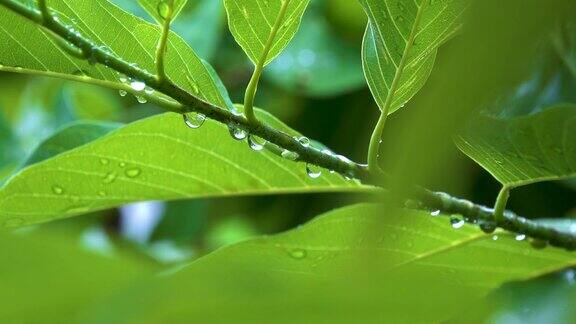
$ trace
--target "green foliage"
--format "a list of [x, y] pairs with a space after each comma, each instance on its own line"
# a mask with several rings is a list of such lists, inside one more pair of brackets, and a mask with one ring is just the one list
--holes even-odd
[[[233, 0], [223, 0], [227, 11], [229, 24], [230, 29], [236, 40], [244, 50], [255, 65], [262, 60], [266, 66], [269, 63], [285, 48], [296, 33], [299, 27], [301, 19], [310, 0], [258, 0], [241, 2]], [[282, 12], [281, 8], [286, 1], [288, 3], [285, 12]], [[263, 56], [269, 47], [268, 55]]]
[[539, 113], [532, 115], [503, 120], [487, 116], [476, 118], [465, 134], [458, 138], [457, 143], [459, 148], [487, 170], [499, 181], [504, 185], [511, 187], [516, 187], [542, 181], [563, 179], [576, 176], [576, 135], [573, 131], [576, 118], [576, 107], [572, 105], [565, 105], [547, 109]]
[[[575, 120], [576, 47], [573, 17], [565, 17], [576, 5], [568, 0], [551, 0], [543, 12], [536, 1], [402, 0], [319, 1], [299, 0], [154, 0], [34, 1], [0, 0], [0, 47], [0, 72], [30, 74], [31, 78], [0, 74], [0, 247], [1, 322], [222, 322], [444, 322], [468, 316], [467, 320], [497, 318], [500, 287], [519, 281], [542, 283], [540, 277], [553, 275], [573, 266], [576, 235], [568, 204], [550, 210], [555, 217], [531, 219], [506, 210], [510, 188], [551, 180], [573, 180], [576, 174]], [[504, 185], [494, 209], [418, 186], [421, 173], [441, 173], [450, 191], [463, 192], [475, 178], [461, 166], [452, 138], [456, 132], [456, 146]], [[370, 103], [380, 107], [381, 113], [370, 140], [366, 166], [339, 155], [294, 128], [302, 129], [352, 155], [365, 148]], [[307, 117], [285, 123], [253, 105], [259, 87], [266, 91], [266, 103], [287, 115]], [[225, 8], [231, 35], [256, 67], [250, 81], [251, 63], [239, 56], [232, 37], [220, 39]], [[385, 131], [386, 118], [418, 94], [412, 110], [394, 116], [395, 128]], [[460, 31], [463, 39], [441, 56], [437, 50]], [[493, 194], [481, 188], [465, 195], [482, 199]], [[244, 105], [233, 105], [235, 99], [245, 92]], [[324, 98], [308, 102], [298, 95]], [[563, 195], [572, 196], [572, 189], [562, 188]], [[49, 81], [42, 76], [76, 82]], [[491, 301], [481, 308], [478, 300]]]

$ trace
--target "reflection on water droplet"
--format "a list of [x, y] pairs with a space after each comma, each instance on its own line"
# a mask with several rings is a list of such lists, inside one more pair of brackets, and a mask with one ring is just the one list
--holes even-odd
[[301, 137], [297, 138], [298, 142], [304, 147], [309, 147], [310, 145], [310, 140], [306, 137]]
[[497, 241], [499, 239], [498, 235], [493, 235], [492, 238], [492, 240]]
[[299, 154], [298, 153], [287, 150], [283, 150], [282, 154], [281, 152], [282, 157], [287, 159], [290, 160], [294, 161], [298, 159], [299, 158]]
[[493, 233], [496, 229], [496, 224], [495, 222], [485, 221], [481, 221], [481, 222], [479, 225], [480, 228], [484, 233], [489, 234]]
[[13, 218], [7, 219], [3, 224], [4, 227], [16, 227], [20, 226], [24, 224], [24, 219], [19, 217], [15, 217]]
[[461, 228], [465, 225], [465, 221], [463, 219], [456, 217], [452, 217], [451, 216], [450, 221], [452, 228], [456, 229], [460, 229]]
[[127, 95], [127, 91], [123, 90], [119, 90], [119, 93], [121, 97], [125, 97]]
[[145, 97], [141, 96], [135, 96], [138, 102], [142, 104], [144, 104], [148, 102], [148, 101]]
[[432, 212], [431, 210], [430, 215], [436, 217], [434, 216], [439, 216], [441, 212], [440, 210], [435, 210], [433, 211]]
[[109, 184], [113, 183], [116, 179], [117, 178], [117, 174], [114, 172], [109, 172], [104, 176], [102, 180], [104, 184]]
[[291, 257], [295, 259], [302, 259], [306, 258], [307, 254], [306, 250], [300, 249], [294, 249], [289, 252]]
[[248, 138], [248, 143], [251, 149], [252, 149], [255, 151], [259, 151], [263, 150], [267, 142], [267, 141], [257, 136], [253, 135], [249, 135]]
[[130, 82], [130, 86], [133, 90], [137, 91], [141, 91], [145, 89], [146, 88], [146, 84], [144, 82], [136, 80], [134, 80]]
[[62, 187], [58, 186], [54, 186], [53, 185], [52, 190], [56, 195], [60, 195], [63, 194], [64, 191]]
[[526, 235], [524, 234], [519, 234], [515, 236], [515, 240], [518, 241], [522, 241], [526, 239]]
[[206, 119], [206, 116], [202, 114], [194, 112], [189, 112], [184, 114], [183, 113], [183, 118], [186, 125], [187, 126], [192, 129], [197, 129], [201, 127], [204, 123]]
[[229, 125], [229, 131], [232, 137], [236, 140], [242, 140], [246, 139], [247, 135], [248, 135], [246, 131], [241, 128], [237, 125]]
[[321, 176], [322, 172], [320, 168], [316, 166], [311, 164], [307, 164], [306, 166], [306, 170], [307, 174], [310, 178], [315, 179], [319, 178]]
[[126, 176], [130, 178], [134, 178], [138, 177], [141, 173], [141, 170], [137, 168], [132, 168], [134, 169], [129, 169], [125, 171]]

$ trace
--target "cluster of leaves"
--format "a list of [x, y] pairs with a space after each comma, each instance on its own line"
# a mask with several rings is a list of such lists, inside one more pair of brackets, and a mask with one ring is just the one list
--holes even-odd
[[[43, 260], [26, 260], [26, 251], [38, 248], [38, 238], [3, 235], [4, 246], [20, 246], [18, 253], [2, 249], [3, 259], [11, 261], [1, 280], [9, 286], [2, 290], [2, 300], [12, 300], [16, 306], [3, 314], [8, 320], [25, 316], [59, 316], [74, 307], [77, 311], [66, 315], [73, 319], [102, 320], [106, 318], [154, 321], [176, 320], [185, 314], [189, 318], [217, 318], [233, 313], [241, 320], [283, 315], [291, 319], [327, 316], [324, 309], [339, 310], [329, 315], [342, 321], [360, 312], [367, 321], [381, 315], [380, 302], [389, 306], [387, 316], [408, 321], [449, 319], [462, 308], [452, 306], [458, 300], [462, 307], [507, 282], [534, 278], [573, 265], [573, 254], [557, 249], [536, 250], [516, 241], [526, 239], [522, 233], [497, 232], [489, 236], [457, 215], [450, 218], [451, 226], [435, 212], [405, 209], [386, 204], [359, 204], [332, 211], [295, 230], [275, 236], [258, 238], [223, 248], [172, 273], [156, 276], [158, 269], [138, 266], [130, 257], [123, 258], [126, 265], [89, 257], [70, 248], [66, 242], [48, 245]], [[222, 124], [195, 112], [185, 114], [186, 123], [175, 113], [165, 113], [127, 124], [87, 121], [67, 125], [42, 142], [21, 166], [15, 161], [20, 152], [7, 152], [0, 161], [0, 179], [6, 179], [0, 191], [0, 224], [9, 229], [108, 209], [139, 201], [302, 193], [341, 193], [380, 194], [382, 190], [300, 160], [291, 152], [248, 134], [249, 130]], [[186, 11], [187, 1], [142, 0], [138, 3], [155, 23], [128, 13], [107, 0], [52, 0], [47, 3], [53, 19], [79, 38], [92, 40], [103, 52], [154, 74], [157, 70], [157, 51], [168, 9], [176, 32], [169, 32], [163, 67], [170, 82], [203, 102], [237, 114], [243, 107], [234, 105], [224, 85], [209, 63], [196, 54], [208, 58], [214, 51], [215, 43], [184, 34], [190, 25], [178, 21], [198, 21], [198, 16], [214, 13], [216, 1], [200, 1], [192, 13]], [[360, 0], [368, 20], [361, 56], [366, 80], [381, 113], [368, 154], [370, 172], [379, 171], [378, 152], [386, 119], [419, 93], [433, 72], [439, 48], [460, 30], [472, 3], [468, 0]], [[576, 137], [570, 131], [576, 120], [576, 105], [558, 103], [567, 98], [558, 93], [551, 98], [527, 98], [522, 107], [539, 107], [528, 114], [480, 113], [455, 140], [459, 149], [491, 173], [507, 190], [541, 181], [567, 179], [576, 175]], [[270, 66], [270, 79], [294, 91], [303, 87], [301, 67], [312, 66], [303, 93], [319, 96], [357, 87], [360, 81], [355, 69], [334, 88], [326, 87], [332, 62], [318, 54], [333, 44], [322, 40], [327, 32], [312, 10], [301, 27], [312, 29], [307, 39], [296, 34], [310, 2], [306, 0], [223, 0], [231, 33], [256, 68]], [[0, 0], [0, 45], [11, 50], [0, 53], [0, 71], [42, 75], [110, 88], [165, 108], [181, 104], [131, 75], [124, 75], [87, 57], [72, 56], [66, 46], [75, 47], [72, 39], [65, 40], [14, 9], [14, 5], [37, 14], [37, 3]], [[31, 278], [34, 274], [18, 273], [32, 264], [41, 264], [52, 282], [45, 290], [55, 290], [71, 271], [80, 277], [65, 291], [43, 295], [46, 313], [25, 314], [24, 301], [41, 284], [33, 280], [23, 289], [14, 278]], [[256, 110], [258, 120], [329, 156], [335, 155], [323, 145], [310, 140], [264, 111]], [[75, 89], [69, 97], [82, 102], [109, 100], [98, 113], [108, 116], [120, 113], [105, 91], [89, 87]], [[567, 70], [574, 72], [574, 34], [567, 28], [553, 44]], [[424, 308], [418, 314], [400, 306], [408, 299]], [[299, 314], [282, 306], [306, 303], [310, 310]], [[221, 303], [232, 298], [241, 301], [223, 312]], [[344, 62], [354, 50], [343, 46], [339, 51]], [[81, 276], [84, 263], [98, 276]], [[545, 79], [530, 94], [552, 85]], [[53, 260], [71, 254], [75, 256], [53, 266]], [[93, 119], [92, 113], [79, 110], [77, 116]], [[516, 95], [524, 99], [527, 85], [523, 84]], [[429, 295], [419, 297], [422, 284], [429, 288]], [[11, 136], [2, 136], [3, 146], [10, 147]], [[254, 306], [272, 311], [254, 314]], [[302, 290], [315, 292], [302, 300]], [[216, 18], [213, 26], [200, 28], [219, 29]], [[407, 279], [416, 284], [403, 287]], [[571, 231], [569, 223], [560, 230]], [[357, 312], [346, 313], [352, 306]]]

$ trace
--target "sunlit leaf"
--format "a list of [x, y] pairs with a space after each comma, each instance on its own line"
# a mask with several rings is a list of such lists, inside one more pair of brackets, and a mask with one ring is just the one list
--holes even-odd
[[[302, 17], [310, 0], [249, 0], [244, 1], [232, 0], [224, 0], [225, 7], [228, 15], [229, 27], [237, 42], [244, 50], [249, 57], [255, 64], [263, 59], [266, 65], [272, 61], [288, 44], [297, 32]], [[285, 1], [289, 2], [287, 9], [280, 22], [279, 26], [275, 26], [281, 12], [281, 8]], [[270, 51], [267, 56], [263, 58], [264, 53], [270, 38], [274, 33], [275, 36], [271, 43]]]
[[438, 48], [458, 31], [461, 25], [461, 19], [469, 2], [468, 0], [438, 0], [434, 1], [424, 0], [413, 1], [393, 0], [360, 0], [369, 18], [369, 22], [364, 41], [363, 55], [365, 75], [374, 96], [381, 110], [390, 114], [400, 108], [418, 92], [424, 85], [432, 70]]
[[[180, 115], [169, 113], [140, 121], [124, 127], [88, 144], [26, 168], [14, 176], [0, 191], [0, 224], [16, 226], [76, 215], [137, 201], [266, 194], [321, 192], [364, 191], [368, 189], [327, 170], [317, 179], [308, 178], [304, 164], [286, 160], [266, 150], [254, 152], [246, 142], [233, 139], [226, 126], [209, 120], [200, 129], [194, 130], [187, 128]], [[55, 136], [63, 141], [68, 137]]]
[[[55, 0], [48, 3], [59, 20], [112, 53], [155, 74], [155, 53], [160, 33], [159, 27], [127, 13], [105, 0], [85, 1], [75, 0], [71, 1]], [[1, 51], [0, 56], [0, 70], [47, 75], [92, 83], [104, 80], [104, 85], [114, 86], [122, 82], [119, 75], [114, 71], [101, 65], [91, 65], [89, 61], [77, 59], [67, 54], [57, 45], [53, 39], [32, 23], [0, 5], [0, 43], [3, 48], [11, 48], [11, 51]], [[170, 35], [166, 58], [166, 72], [170, 79], [182, 88], [198, 97], [221, 107], [229, 107], [229, 101], [216, 85], [213, 74], [209, 72], [207, 66], [180, 37], [173, 33]]]
[[498, 119], [493, 117], [483, 116], [475, 118], [468, 129], [462, 135], [457, 138], [457, 145], [463, 152], [477, 162], [503, 184], [512, 187], [520, 186], [541, 181], [565, 179], [576, 175], [576, 132], [573, 131], [576, 126], [576, 105], [562, 105], [531, 115], [508, 119]]

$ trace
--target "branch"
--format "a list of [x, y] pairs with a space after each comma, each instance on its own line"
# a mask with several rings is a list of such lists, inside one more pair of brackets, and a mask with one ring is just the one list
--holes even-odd
[[[172, 98], [175, 102], [156, 99], [155, 103], [169, 111], [178, 113], [197, 112], [226, 125], [235, 124], [252, 134], [260, 137], [284, 149], [298, 154], [298, 161], [309, 163], [350, 176], [360, 177], [369, 181], [382, 180], [382, 172], [378, 169], [369, 171], [367, 166], [352, 162], [344, 157], [322, 152], [310, 146], [302, 145], [298, 140], [287, 134], [260, 123], [251, 123], [243, 116], [237, 115], [228, 110], [203, 101], [195, 97], [165, 78], [159, 79], [156, 75], [135, 66], [69, 29], [55, 19], [45, 19], [42, 12], [12, 0], [0, 0], [1, 5], [34, 22], [81, 50], [91, 62], [99, 63], [128, 76], [146, 83], [150, 87]], [[498, 227], [513, 232], [524, 234], [539, 241], [546, 242], [553, 246], [576, 250], [576, 235], [559, 231], [515, 214], [510, 211], [504, 211], [501, 218], [496, 219], [493, 209], [462, 199], [451, 196], [445, 193], [434, 192], [418, 187], [414, 187], [408, 198], [417, 199], [421, 204], [420, 208], [432, 210], [440, 210], [445, 214], [461, 214], [468, 222], [478, 224], [486, 232], [492, 232]], [[125, 85], [115, 85], [108, 81], [94, 80], [95, 84], [124, 89]], [[68, 77], [80, 82], [83, 77]], [[54, 76], [49, 72], [40, 74]], [[12, 69], [15, 73], [23, 69]], [[49, 10], [45, 10], [49, 15]]]

